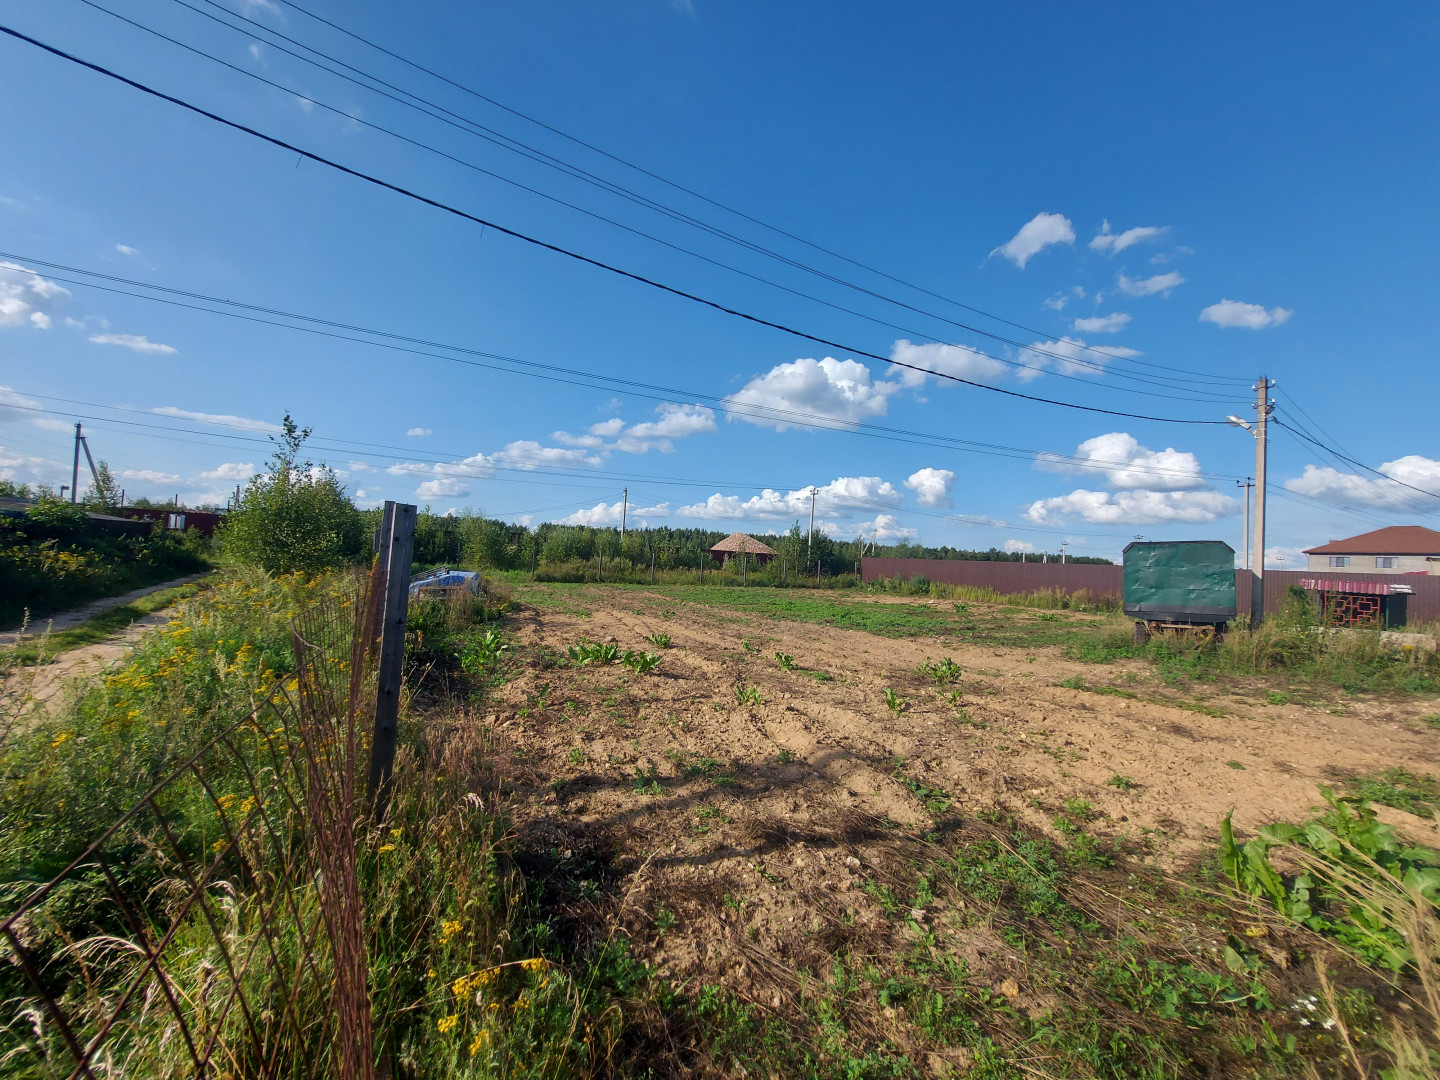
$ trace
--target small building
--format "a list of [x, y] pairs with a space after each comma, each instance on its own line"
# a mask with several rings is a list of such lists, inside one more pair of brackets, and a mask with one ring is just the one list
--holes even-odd
[[128, 506], [120, 509], [119, 513], [129, 518], [153, 522], [163, 529], [182, 532], [188, 529], [196, 529], [202, 536], [210, 537], [225, 520], [225, 515], [219, 512], [160, 507], [134, 507]]
[[717, 561], [723, 564], [728, 562], [730, 558], [742, 553], [748, 558], [753, 558], [756, 565], [766, 565], [777, 553], [767, 545], [750, 535], [736, 532], [732, 534], [712, 547], [709, 552]]
[[1305, 550], [1310, 571], [1342, 571], [1371, 574], [1440, 574], [1440, 532], [1420, 526], [1390, 526]]

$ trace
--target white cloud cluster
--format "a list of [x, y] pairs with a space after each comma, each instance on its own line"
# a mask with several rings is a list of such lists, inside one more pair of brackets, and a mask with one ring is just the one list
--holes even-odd
[[602, 501], [592, 508], [579, 510], [560, 521], [561, 524], [595, 527], [618, 527], [624, 519], [632, 527], [647, 528], [649, 518], [669, 516], [671, 504], [664, 502], [648, 507], [629, 506], [628, 513], [623, 502], [618, 501], [610, 505]]
[[427, 437], [433, 434], [432, 429], [421, 427], [412, 427], [405, 432], [407, 437]]
[[1066, 495], [1037, 500], [1025, 510], [1025, 517], [1038, 524], [1056, 525], [1073, 516], [1098, 524], [1158, 524], [1170, 522], [1207, 523], [1237, 511], [1240, 502], [1231, 496], [1206, 489], [1199, 462], [1195, 454], [1170, 448], [1153, 452], [1126, 432], [1112, 432], [1081, 442], [1073, 456], [1063, 460], [1052, 454], [1037, 455], [1036, 466], [1044, 470], [1065, 473], [1101, 473], [1110, 491], [1078, 489]]
[[1186, 281], [1179, 272], [1172, 271], [1137, 280], [1133, 279], [1122, 273], [1117, 277], [1117, 287], [1121, 293], [1133, 297], [1141, 297], [1159, 294], [1168, 296], [1169, 292]]
[[1105, 365], [1112, 359], [1124, 359], [1141, 355], [1140, 351], [1121, 346], [1090, 347], [1083, 339], [1064, 336], [1055, 341], [1038, 342], [1020, 351], [1020, 359], [1023, 365], [1016, 375], [1022, 381], [1029, 381], [1042, 375], [1047, 367], [1065, 375], [1096, 376], [1103, 374]]
[[[803, 488], [784, 493], [767, 488], [758, 495], [746, 499], [715, 493], [704, 502], [680, 507], [676, 512], [678, 516], [708, 520], [762, 520], [781, 521], [808, 518], [811, 507], [811, 488]], [[824, 518], [850, 518], [856, 511], [873, 510], [886, 506], [898, 506], [902, 500], [901, 494], [892, 484], [877, 477], [841, 477], [824, 486], [815, 489], [815, 514]]]
[[0, 260], [0, 327], [29, 326], [40, 329], [49, 329], [53, 321], [53, 312], [70, 292], [61, 286], [16, 263]]
[[69, 468], [68, 463], [63, 466], [42, 457], [35, 456], [0, 445], [0, 479], [29, 484], [44, 482], [63, 472], [68, 484]]
[[470, 486], [463, 480], [456, 477], [445, 477], [421, 482], [417, 487], [416, 492], [417, 497], [427, 499], [443, 497], [464, 497], [470, 494]]
[[1072, 330], [1081, 333], [1115, 333], [1122, 329], [1130, 322], [1132, 317], [1125, 313], [1114, 313], [1110, 315], [1078, 318], [1072, 322]]
[[994, 382], [1006, 374], [1006, 365], [997, 359], [967, 346], [937, 343], [916, 345], [905, 339], [899, 339], [892, 346], [891, 359], [898, 364], [909, 365], [900, 371], [899, 381], [908, 388], [924, 385], [931, 374], [957, 377], [979, 382]]
[[1303, 495], [1351, 505], [1412, 511], [1428, 511], [1440, 509], [1440, 502], [1421, 492], [1430, 492], [1440, 495], [1440, 461], [1417, 455], [1408, 455], [1382, 464], [1378, 469], [1386, 478], [1347, 473], [1330, 466], [1306, 465], [1301, 476], [1284, 482], [1286, 489]]
[[1136, 244], [1154, 241], [1169, 231], [1167, 227], [1135, 227], [1118, 234], [1112, 233], [1110, 223], [1104, 219], [1100, 232], [1091, 240], [1089, 245], [1092, 250], [1106, 252], [1113, 256]]
[[911, 527], [902, 526], [894, 515], [881, 513], [872, 520], [859, 522], [852, 525], [843, 526], [826, 523], [825, 533], [840, 538], [857, 538], [878, 543], [902, 541], [915, 542], [919, 537], [918, 530]]
[[89, 341], [95, 344], [120, 346], [141, 353], [163, 355], [175, 354], [178, 349], [167, 344], [152, 342], [144, 335], [112, 333], [97, 333], [90, 336]]
[[717, 430], [713, 409], [699, 405], [664, 403], [656, 407], [659, 419], [627, 426], [623, 419], [616, 417], [590, 426], [584, 435], [577, 436], [561, 430], [553, 433], [555, 440], [570, 446], [586, 449], [643, 454], [653, 449], [665, 453], [674, 452], [674, 440]]
[[1191, 452], [1183, 452], [1170, 448], [1160, 451], [1149, 450], [1127, 432], [1111, 432], [1081, 442], [1071, 459], [1061, 459], [1055, 455], [1039, 454], [1036, 460], [1037, 467], [1048, 471], [1075, 474], [1101, 473], [1110, 487], [1164, 491], [1189, 490], [1205, 486], [1198, 458]]
[[1222, 328], [1241, 328], [1255, 330], [1281, 325], [1293, 315], [1293, 310], [1276, 307], [1268, 310], [1262, 305], [1225, 299], [1209, 306], [1200, 311], [1199, 321], [1211, 323]]
[[[178, 475], [147, 469], [125, 469], [120, 474], [123, 479], [148, 483], [171, 485], [182, 479]], [[201, 474], [205, 476], [209, 474]]]
[[752, 379], [738, 391], [725, 399], [727, 404], [740, 410], [729, 414], [731, 418], [782, 432], [795, 425], [796, 420], [782, 414], [788, 412], [802, 413], [807, 423], [821, 422], [827, 426], [849, 426], [887, 413], [889, 397], [902, 387], [900, 383], [886, 380], [873, 380], [868, 366], [853, 360], [839, 360], [828, 357], [821, 360], [805, 358], [778, 365], [765, 374]]
[[1164, 492], [1140, 490], [1112, 492], [1087, 491], [1082, 489], [1063, 496], [1037, 500], [1026, 509], [1025, 517], [1038, 524], [1059, 524], [1071, 516], [1078, 516], [1087, 522], [1099, 524], [1162, 524], [1179, 522], [1197, 524], [1211, 523], [1222, 516], [1234, 513], [1238, 506], [1238, 499], [1214, 491], [1176, 491]]
[[1083, 286], [1077, 285], [1067, 290], [1062, 291], [1043, 301], [1043, 306], [1051, 310], [1058, 311], [1062, 310], [1074, 299], [1085, 299], [1086, 292]]
[[923, 506], [948, 508], [953, 506], [950, 494], [957, 475], [952, 470], [927, 467], [919, 470], [908, 477], [903, 485], [916, 493], [918, 503]]
[[990, 256], [1000, 255], [1023, 269], [1031, 258], [1046, 247], [1057, 244], [1074, 244], [1075, 234], [1071, 221], [1060, 213], [1039, 212], [1028, 222], [1007, 242], [991, 251]]
[[226, 462], [211, 470], [204, 471], [200, 473], [201, 478], [241, 482], [246, 481], [258, 471], [252, 462]]
[[280, 425], [265, 421], [228, 414], [213, 414], [167, 406], [153, 408], [149, 411], [153, 414], [191, 420], [203, 423], [252, 431], [271, 433], [277, 433], [281, 431]]
[[1037, 549], [1033, 543], [1012, 538], [1005, 541], [1002, 549], [1008, 553], [1034, 553]]
[[478, 453], [457, 461], [445, 462], [398, 462], [387, 467], [386, 471], [393, 475], [425, 477], [415, 490], [420, 498], [463, 497], [470, 494], [470, 480], [493, 476], [497, 466], [528, 470], [545, 467], [599, 466], [604, 458], [584, 448], [549, 447], [532, 440], [519, 440], [507, 444], [505, 448], [492, 454]]

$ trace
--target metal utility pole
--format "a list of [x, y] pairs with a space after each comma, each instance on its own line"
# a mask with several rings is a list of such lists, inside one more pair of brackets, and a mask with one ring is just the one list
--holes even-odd
[[625, 534], [628, 511], [628, 487], [622, 488], [622, 520], [620, 532], [620, 537], [623, 544]]
[[814, 520], [817, 490], [813, 485], [811, 489], [812, 503], [810, 514], [809, 532], [807, 535], [807, 560], [813, 549], [813, 542]]
[[79, 461], [82, 435], [81, 434], [82, 426], [80, 422], [75, 422], [75, 428], [73, 461], [72, 472], [72, 481], [70, 487], [72, 505], [77, 502], [78, 476]]
[[1243, 566], [1248, 572], [1251, 568], [1250, 508], [1251, 504], [1251, 490], [1254, 485], [1253, 478], [1248, 477], [1241, 481], [1235, 481], [1236, 485], [1245, 489], [1244, 518], [1243, 542], [1244, 546], [1244, 561]]

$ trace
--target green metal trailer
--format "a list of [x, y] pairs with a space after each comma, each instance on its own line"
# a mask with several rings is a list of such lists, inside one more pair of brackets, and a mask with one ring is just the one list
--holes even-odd
[[1133, 541], [1123, 551], [1123, 605], [1125, 613], [1135, 620], [1135, 640], [1142, 644], [1155, 629], [1170, 629], [1219, 635], [1236, 613], [1235, 551], [1224, 541], [1181, 541], [1163, 542]]

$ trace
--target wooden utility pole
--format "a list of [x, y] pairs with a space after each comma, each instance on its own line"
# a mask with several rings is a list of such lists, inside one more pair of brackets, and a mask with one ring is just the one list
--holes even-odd
[[1264, 619], [1265, 532], [1266, 520], [1266, 477], [1268, 442], [1268, 417], [1273, 408], [1268, 392], [1275, 384], [1262, 375], [1257, 385], [1257, 418], [1254, 433], [1256, 444], [1255, 498], [1253, 560], [1255, 569], [1252, 579], [1251, 626], [1258, 626]]
[[77, 502], [78, 478], [78, 472], [81, 441], [82, 424], [76, 421], [75, 426], [73, 463], [72, 468], [72, 481], [70, 487], [72, 505]]
[[623, 544], [626, 528], [626, 521], [628, 513], [628, 486], [622, 489], [622, 520], [620, 532], [620, 537]]
[[813, 544], [814, 520], [817, 489], [813, 485], [811, 489], [812, 503], [810, 513], [809, 532], [807, 535], [807, 561], [810, 554], [812, 554]]
[[417, 512], [417, 506], [385, 501], [379, 538], [379, 558], [384, 568], [384, 598], [368, 791], [371, 803], [373, 820], [378, 824], [385, 820], [396, 748], [411, 567]]

